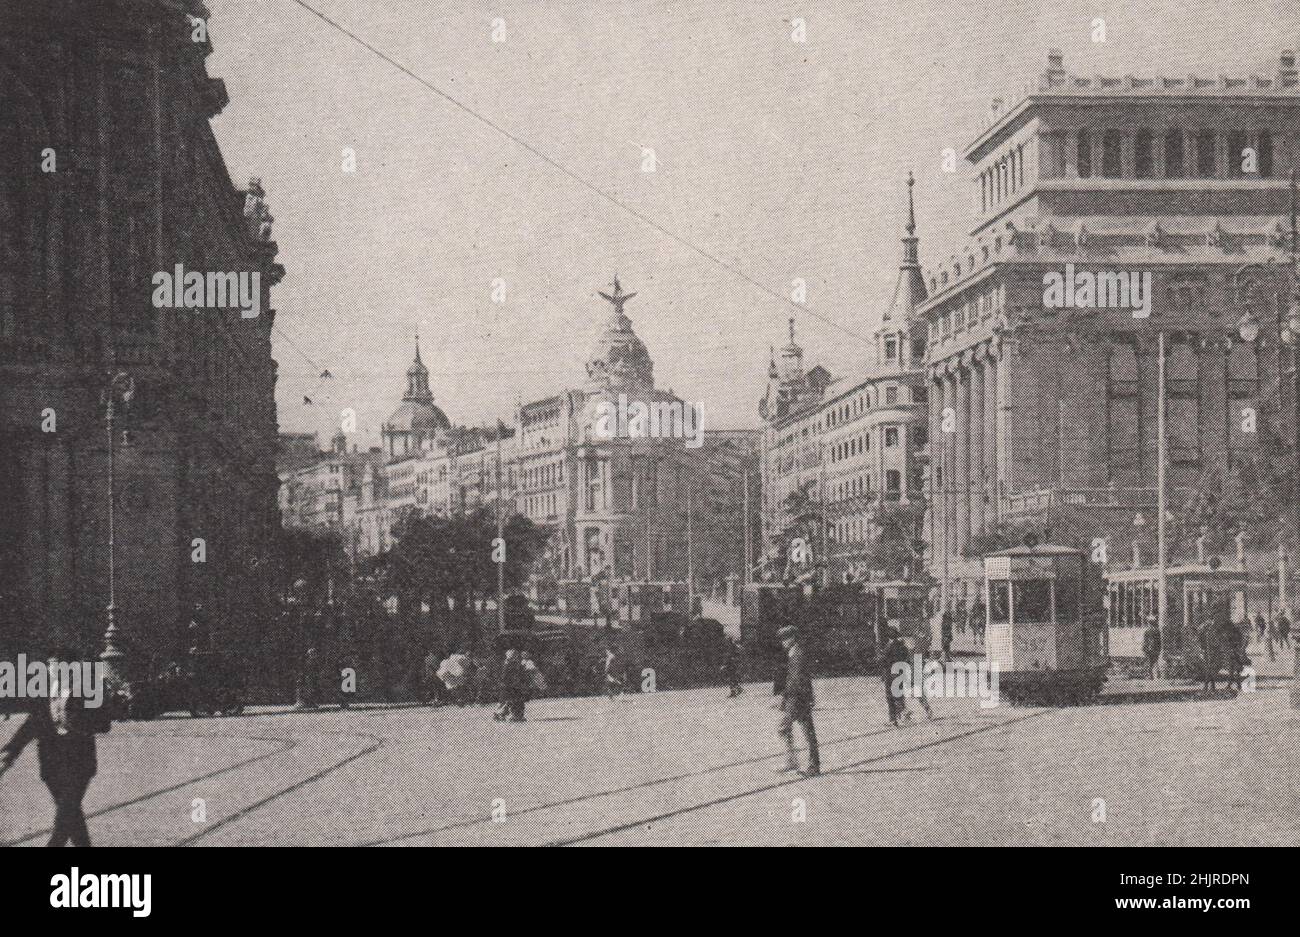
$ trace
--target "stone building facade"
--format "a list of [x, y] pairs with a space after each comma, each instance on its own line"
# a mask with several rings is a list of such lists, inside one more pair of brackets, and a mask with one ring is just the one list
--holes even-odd
[[900, 268], [892, 298], [872, 333], [872, 358], [859, 374], [834, 380], [821, 366], [804, 373], [802, 348], [795, 343], [793, 319], [788, 342], [769, 364], [769, 383], [759, 409], [764, 420], [762, 462], [762, 528], [765, 547], [765, 575], [778, 579], [793, 572], [782, 533], [791, 527], [790, 496], [803, 490], [816, 521], [804, 536], [812, 536], [812, 565], [823, 565], [828, 581], [862, 580], [878, 573], [865, 547], [875, 531], [875, 516], [884, 504], [922, 504], [928, 444], [926, 384], [923, 361], [926, 348], [924, 323], [915, 313], [927, 294], [920, 267], [909, 177], [908, 212]]
[[[329, 527], [341, 521], [345, 544], [357, 554], [376, 554], [391, 545], [392, 527], [404, 513], [447, 516], [497, 503], [498, 486], [505, 512], [521, 514], [553, 531], [543, 564], [553, 577], [684, 580], [689, 568], [703, 590], [744, 573], [747, 542], [751, 561], [758, 548], [758, 432], [708, 429], [691, 404], [654, 385], [653, 361], [623, 308], [632, 297], [616, 282], [611, 293], [601, 293], [612, 308], [585, 362], [586, 382], [555, 395], [518, 404], [509, 424], [496, 427], [454, 426], [433, 401], [428, 372], [416, 350], [402, 403], [383, 426], [382, 458], [373, 462], [349, 453], [321, 457], [318, 463], [285, 475], [280, 502], [285, 523]], [[659, 435], [605, 419], [604, 414], [640, 403], [662, 418]], [[338, 510], [304, 510], [321, 479], [339, 501]], [[745, 538], [742, 508], [746, 476], [749, 480], [754, 530]], [[699, 430], [693, 441], [687, 437], [691, 427]], [[692, 549], [687, 557], [688, 527]]]
[[[263, 191], [255, 180], [243, 191], [233, 185], [208, 122], [228, 104], [224, 84], [206, 73], [207, 36], [195, 37], [195, 17], [207, 17], [201, 3], [134, 0], [29, 3], [0, 1], [0, 325], [0, 471], [14, 492], [0, 522], [0, 650], [65, 639], [89, 654], [99, 650], [109, 600], [108, 447], [103, 396], [113, 374], [126, 373], [134, 389], [119, 399], [113, 443], [116, 460], [116, 607], [129, 668], [177, 650], [194, 604], [201, 603], [217, 640], [243, 640], [264, 621], [270, 598], [268, 551], [276, 520], [276, 367], [271, 355], [271, 289], [282, 277]], [[179, 265], [189, 272], [259, 275], [261, 314], [248, 318], [232, 303], [186, 309], [158, 308], [154, 275]]]
[[[1156, 495], [1157, 349], [1161, 331], [1167, 341], [1169, 481], [1175, 515], [1214, 460], [1230, 460], [1258, 444], [1258, 435], [1244, 430], [1246, 411], [1266, 412], [1288, 424], [1295, 409], [1286, 380], [1279, 382], [1280, 352], [1268, 293], [1283, 280], [1256, 266], [1285, 259], [1288, 175], [1300, 159], [1300, 94], [1293, 52], [1283, 53], [1273, 73], [1239, 78], [1081, 77], [1066, 72], [1061, 54], [1053, 50], [1035, 88], [1009, 108], [997, 100], [990, 123], [968, 147], [976, 214], [970, 239], [956, 254], [928, 273], [929, 298], [919, 308], [928, 326], [928, 370], [932, 459], [931, 570], [943, 583], [942, 599], [960, 614], [974, 599], [982, 577], [977, 553], [985, 533], [1017, 523], [1106, 541], [1110, 561], [1127, 560], [1137, 514], [1152, 519]], [[1241, 341], [1236, 328], [1248, 303], [1265, 319], [1259, 341]], [[1066, 281], [1077, 287], [1066, 295], [1055, 288]]]

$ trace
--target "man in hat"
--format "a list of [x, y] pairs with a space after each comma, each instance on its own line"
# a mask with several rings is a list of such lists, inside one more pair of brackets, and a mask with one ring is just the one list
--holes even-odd
[[897, 728], [900, 718], [910, 719], [910, 714], [906, 711], [905, 689], [896, 685], [895, 665], [908, 663], [908, 650], [897, 629], [887, 625], [883, 630], [882, 639], [885, 643], [881, 650], [879, 668], [887, 703], [889, 721]]
[[787, 758], [780, 771], [799, 771], [793, 739], [793, 725], [799, 723], [808, 746], [808, 768], [800, 773], [810, 777], [820, 774], [819, 750], [812, 713], [815, 704], [810, 665], [795, 626], [785, 626], [777, 632], [787, 656], [785, 680], [782, 695], [780, 734], [785, 741]]
[[[7, 771], [30, 741], [36, 740], [40, 775], [55, 803], [55, 819], [47, 847], [61, 847], [71, 841], [74, 846], [91, 846], [82, 802], [89, 785], [97, 772], [96, 734], [108, 731], [112, 723], [105, 708], [87, 708], [84, 697], [72, 697], [72, 688], [60, 686], [56, 677], [49, 682], [48, 697], [30, 700], [30, 715], [0, 752], [0, 775]], [[78, 656], [72, 650], [63, 649], [50, 659], [52, 671], [60, 663], [73, 663]]]

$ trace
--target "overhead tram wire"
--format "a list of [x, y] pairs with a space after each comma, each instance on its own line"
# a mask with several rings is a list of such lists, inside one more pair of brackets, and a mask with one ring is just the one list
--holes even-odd
[[481, 123], [513, 142], [580, 185], [634, 217], [643, 223], [768, 295], [854, 338], [869, 344], [875, 344], [871, 338], [842, 325], [753, 278], [743, 271], [624, 202], [522, 138], [441, 89], [366, 40], [303, 0], [289, 0], [363, 47], [425, 88]]

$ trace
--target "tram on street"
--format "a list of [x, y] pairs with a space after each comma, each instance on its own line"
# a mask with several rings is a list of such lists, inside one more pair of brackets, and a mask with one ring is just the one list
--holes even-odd
[[742, 587], [741, 634], [748, 660], [762, 672], [778, 669], [784, 656], [776, 632], [787, 624], [799, 625], [807, 639], [818, 676], [861, 674], [874, 670], [886, 625], [894, 627], [907, 636], [928, 625], [926, 608], [929, 586], [915, 581], [864, 581], [821, 588], [794, 585], [754, 584]]
[[990, 667], [997, 667], [1000, 692], [1012, 702], [1074, 703], [1095, 700], [1104, 684], [1108, 662], [1108, 637], [1102, 599], [1103, 585], [1099, 568], [1081, 551], [1070, 547], [1036, 543], [1031, 536], [1024, 545], [985, 555], [986, 659]]
[[[1197, 642], [1197, 629], [1218, 610], [1226, 610], [1234, 622], [1251, 613], [1249, 576], [1245, 568], [1225, 566], [1213, 557], [1207, 562], [1191, 562], [1169, 566], [1166, 571], [1167, 606], [1165, 631], [1161, 639], [1168, 677], [1196, 676], [1200, 651]], [[1117, 662], [1142, 658], [1142, 638], [1147, 622], [1156, 614], [1159, 574], [1155, 567], [1133, 568], [1106, 573], [1106, 608], [1111, 657]]]

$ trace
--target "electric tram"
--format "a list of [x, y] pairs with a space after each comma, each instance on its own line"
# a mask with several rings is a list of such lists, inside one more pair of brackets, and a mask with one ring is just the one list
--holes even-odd
[[[1243, 564], [1223, 565], [1217, 556], [1208, 559], [1170, 565], [1166, 571], [1167, 612], [1162, 644], [1167, 676], [1180, 677], [1199, 675], [1200, 651], [1196, 637], [1198, 626], [1222, 609], [1235, 621], [1252, 614], [1249, 576]], [[1157, 614], [1159, 573], [1155, 567], [1139, 567], [1106, 573], [1107, 592], [1106, 605], [1112, 658], [1120, 664], [1130, 661], [1140, 662], [1142, 655], [1142, 635], [1147, 624]]]
[[990, 667], [997, 669], [1000, 692], [1012, 702], [1072, 703], [1094, 700], [1104, 684], [1108, 660], [1108, 637], [1102, 599], [1103, 586], [1100, 571], [1079, 549], [1036, 542], [1031, 535], [1024, 545], [985, 555], [986, 659]]

